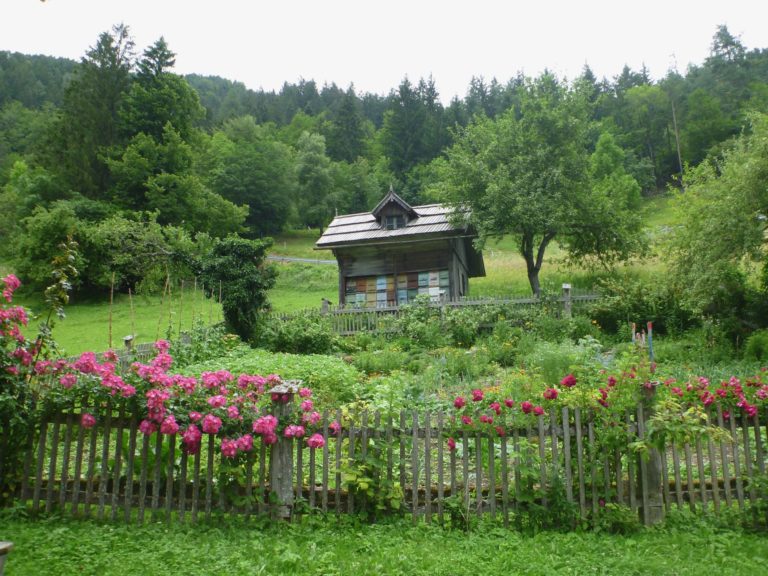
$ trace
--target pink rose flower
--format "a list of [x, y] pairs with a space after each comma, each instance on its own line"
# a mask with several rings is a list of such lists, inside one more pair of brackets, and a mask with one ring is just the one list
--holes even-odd
[[454, 406], [456, 409], [460, 409], [464, 407], [466, 405], [466, 401], [465, 400], [462, 396], [459, 396], [455, 398], [454, 402]]
[[449, 437], [447, 441], [447, 444], [449, 451], [455, 451], [456, 447], [456, 443], [454, 439], [455, 438]]
[[179, 429], [179, 426], [175, 420], [175, 417], [172, 415], [168, 415], [163, 421], [160, 427], [160, 432], [163, 434], [169, 435], [177, 433]]
[[572, 374], [567, 374], [560, 382], [561, 386], [568, 388], [570, 388], [576, 385], [577, 381], [574, 375]]
[[543, 397], [548, 400], [555, 400], [558, 396], [558, 391], [554, 388], [548, 388], [543, 392]]
[[534, 415], [538, 416], [542, 416], [544, 413], [544, 409], [540, 406], [535, 406], [533, 409], [533, 411]]
[[484, 394], [482, 390], [478, 389], [473, 389], [471, 393], [473, 402], [479, 402], [483, 400]]
[[202, 421], [202, 431], [207, 434], [217, 434], [221, 428], [222, 424], [221, 419], [211, 414], [207, 414]]
[[533, 409], [533, 406], [531, 402], [527, 401], [523, 401], [521, 404], [521, 408], [524, 414], [530, 414]]
[[96, 421], [95, 417], [89, 413], [83, 413], [81, 417], [81, 426], [86, 429], [90, 429], [95, 425]]
[[315, 433], [306, 440], [308, 447], [313, 448], [322, 448], [325, 444], [325, 440], [323, 436], [319, 433]]

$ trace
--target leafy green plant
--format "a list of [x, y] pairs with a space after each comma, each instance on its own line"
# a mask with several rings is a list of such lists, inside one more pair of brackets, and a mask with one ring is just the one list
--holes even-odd
[[336, 347], [337, 337], [328, 318], [317, 312], [306, 312], [293, 315], [284, 320], [275, 316], [271, 316], [263, 322], [258, 341], [272, 351], [299, 354], [328, 354]]
[[592, 519], [592, 529], [597, 533], [620, 534], [632, 534], [642, 530], [642, 525], [637, 514], [629, 507], [621, 504], [613, 503], [606, 503], [605, 505], [598, 507], [597, 513]]
[[385, 447], [386, 439], [369, 438], [365, 456], [361, 454], [352, 459], [347, 459], [342, 469], [342, 477], [350, 494], [354, 499], [356, 511], [373, 523], [381, 513], [394, 514], [401, 511], [403, 500], [403, 494], [399, 483], [394, 479], [388, 479], [386, 471], [387, 461], [382, 455], [386, 454]]
[[764, 329], [753, 332], [748, 338], [745, 343], [744, 354], [745, 359], [751, 360], [755, 360], [760, 362], [764, 362], [768, 361], [768, 329]]

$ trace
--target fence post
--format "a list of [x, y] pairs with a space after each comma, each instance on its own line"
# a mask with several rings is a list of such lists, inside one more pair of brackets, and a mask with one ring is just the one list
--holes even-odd
[[571, 287], [571, 283], [563, 283], [562, 286], [563, 303], [564, 315], [565, 318], [572, 318], [572, 310]]
[[[637, 471], [638, 477], [637, 485], [641, 492], [641, 501], [640, 514], [645, 525], [655, 525], [664, 520], [665, 511], [662, 493], [662, 462], [660, 450], [652, 446], [648, 453], [648, 461], [642, 461]], [[645, 387], [644, 394], [645, 398], [638, 411], [638, 435], [646, 439], [647, 423], [653, 414], [653, 399], [655, 395], [655, 386]]]
[[[270, 499], [272, 503], [272, 517], [278, 519], [290, 519], [293, 503], [292, 455], [293, 439], [284, 437], [278, 434], [276, 443], [272, 445], [270, 459]], [[290, 416], [295, 395], [298, 391], [301, 384], [301, 380], [289, 380], [275, 386], [269, 391], [272, 399], [272, 414], [277, 418], [278, 422], [283, 422]]]

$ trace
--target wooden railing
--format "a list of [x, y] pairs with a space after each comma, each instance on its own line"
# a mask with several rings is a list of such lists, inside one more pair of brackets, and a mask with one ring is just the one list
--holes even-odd
[[[719, 409], [710, 418], [729, 434], [717, 442], [702, 437], [690, 445], [667, 445], [661, 450], [659, 479], [649, 476], [649, 462], [628, 446], [645, 438], [645, 416], [640, 405], [612, 426], [598, 423], [597, 412], [563, 408], [501, 430], [456, 429], [456, 423], [441, 414], [403, 412], [394, 416], [377, 412], [342, 421], [342, 414], [324, 414], [319, 429], [326, 442], [321, 448], [307, 448], [303, 441], [280, 438], [277, 445], [267, 446], [257, 439], [252, 450], [235, 459], [222, 458], [219, 437], [204, 435], [199, 453], [184, 453], [179, 435], [145, 435], [138, 431], [137, 417], [122, 412], [100, 414], [95, 428], [82, 428], [78, 411], [52, 414], [42, 419], [29, 440], [19, 498], [32, 512], [55, 511], [82, 517], [143, 522], [149, 519], [190, 522], [223, 514], [242, 516], [270, 513], [274, 504], [274, 450], [287, 450], [289, 469], [280, 472], [292, 481], [288, 501], [280, 503], [294, 515], [317, 512], [343, 514], [367, 510], [369, 514], [409, 514], [414, 521], [443, 522], [458, 509], [470, 516], [490, 515], [508, 524], [518, 515], [531, 513], [533, 503], [547, 508], [558, 498], [582, 517], [594, 517], [607, 502], [627, 505], [649, 524], [654, 516], [673, 507], [720, 512], [722, 508], [766, 501], [765, 486], [756, 480], [766, 475], [766, 413], [747, 418], [740, 413], [727, 420]], [[626, 442], [613, 443], [617, 424], [626, 434]], [[332, 421], [342, 424], [338, 435], [333, 433]]]

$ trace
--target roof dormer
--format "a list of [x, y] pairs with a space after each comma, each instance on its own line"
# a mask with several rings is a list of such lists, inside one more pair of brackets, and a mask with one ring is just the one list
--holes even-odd
[[372, 214], [383, 229], [388, 230], [395, 230], [407, 226], [408, 222], [417, 218], [419, 216], [412, 207], [394, 192], [391, 186], [389, 191], [386, 195], [373, 210]]

